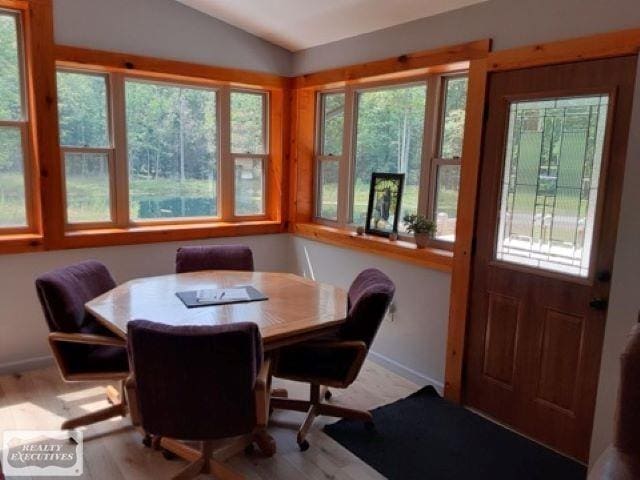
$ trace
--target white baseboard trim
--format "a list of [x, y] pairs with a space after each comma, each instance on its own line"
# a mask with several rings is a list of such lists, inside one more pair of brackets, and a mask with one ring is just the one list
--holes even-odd
[[24, 372], [26, 371], [45, 367], [53, 364], [53, 356], [42, 356], [13, 362], [9, 362], [0, 364], [0, 375], [12, 374]]
[[401, 376], [421, 386], [432, 385], [442, 396], [444, 389], [444, 384], [422, 373], [412, 369], [396, 361], [374, 351], [369, 351], [369, 358], [376, 363]]

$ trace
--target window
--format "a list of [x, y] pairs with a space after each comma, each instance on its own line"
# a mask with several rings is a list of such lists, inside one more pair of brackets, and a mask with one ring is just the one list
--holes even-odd
[[352, 222], [358, 225], [364, 225], [366, 217], [372, 172], [405, 173], [405, 183], [400, 216], [417, 212], [420, 175], [422, 160], [422, 150], [427, 89], [426, 82], [420, 84], [357, 92], [357, 118], [355, 140], [355, 164], [353, 180]]
[[[57, 77], [59, 104], [59, 118], [68, 229], [86, 229], [108, 225], [121, 227], [225, 220], [232, 221], [237, 217], [265, 218], [266, 176], [268, 158], [268, 94], [255, 90], [232, 90], [223, 85], [195, 82], [164, 81], [126, 73], [71, 70], [59, 66]], [[223, 165], [227, 165], [227, 180], [223, 182]], [[229, 207], [227, 213], [223, 211], [224, 197]], [[224, 129], [220, 119], [227, 119]]]
[[444, 79], [444, 105], [439, 140], [438, 155], [432, 164], [432, 181], [436, 187], [432, 189], [433, 207], [433, 216], [437, 224], [436, 239], [451, 241], [455, 240], [455, 234], [461, 159], [467, 95], [467, 77], [450, 77]]
[[318, 149], [319, 153], [317, 165], [318, 198], [317, 207], [317, 215], [322, 218], [336, 221], [338, 217], [338, 195], [340, 172], [340, 165], [343, 154], [345, 107], [345, 93], [340, 92], [336, 93], [325, 93], [319, 96], [320, 107], [319, 144]]
[[113, 219], [112, 196], [112, 178], [114, 153], [112, 145], [109, 120], [107, 76], [100, 74], [91, 74], [60, 70], [57, 75], [60, 141], [65, 180], [64, 184], [66, 203], [66, 219], [68, 224], [111, 223]]
[[235, 207], [234, 211], [236, 216], [248, 216], [263, 215], [265, 211], [265, 189], [264, 185], [267, 156], [267, 99], [266, 94], [246, 91], [231, 91], [231, 152], [235, 173], [234, 185], [235, 197]]
[[[438, 228], [436, 240], [454, 241], [460, 166], [467, 91], [467, 76], [460, 74], [450, 75], [431, 75], [406, 84], [379, 83], [371, 86], [361, 85], [338, 91], [321, 92], [318, 97], [318, 124], [316, 138], [316, 216], [321, 221], [327, 221], [342, 225], [365, 225], [371, 176], [373, 172], [404, 173], [405, 179], [401, 215], [420, 213], [436, 221]], [[349, 185], [342, 186], [343, 179], [349, 179]], [[400, 221], [399, 226], [402, 234], [403, 227]]]
[[216, 91], [211, 90], [127, 79], [125, 84], [126, 123], [130, 217], [135, 222], [165, 218], [218, 217], [218, 165]]
[[33, 227], [30, 217], [30, 201], [28, 193], [29, 185], [27, 175], [29, 168], [28, 146], [29, 138], [28, 110], [26, 104], [24, 77], [24, 65], [21, 26], [21, 18], [19, 14], [0, 10], [0, 228], [5, 232], [18, 231], [27, 231]]

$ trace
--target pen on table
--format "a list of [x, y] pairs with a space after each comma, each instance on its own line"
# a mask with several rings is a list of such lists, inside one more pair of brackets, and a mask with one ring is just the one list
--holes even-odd
[[226, 292], [223, 291], [219, 298], [220, 300], [224, 297]]

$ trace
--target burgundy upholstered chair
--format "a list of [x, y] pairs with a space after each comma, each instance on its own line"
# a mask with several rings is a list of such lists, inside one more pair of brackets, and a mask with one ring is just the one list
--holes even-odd
[[[262, 340], [257, 326], [251, 322], [216, 326], [174, 326], [143, 320], [136, 320], [128, 323], [128, 342], [130, 359], [136, 388], [137, 404], [142, 426], [146, 432], [162, 439], [158, 442], [162, 447], [194, 461], [175, 478], [191, 478], [202, 472], [214, 473], [219, 477], [239, 478], [219, 461], [221, 456], [213, 450], [213, 440], [242, 436], [236, 444], [240, 450], [256, 442], [265, 453], [272, 455], [275, 451], [275, 445], [265, 433], [269, 408], [269, 360], [263, 360]], [[200, 452], [188, 448], [177, 440], [202, 441]], [[227, 455], [235, 453], [234, 449], [226, 446]]]
[[360, 273], [351, 285], [348, 295], [347, 318], [338, 333], [330, 337], [310, 341], [281, 349], [274, 360], [273, 376], [310, 383], [310, 401], [291, 400], [284, 398], [272, 398], [272, 407], [307, 412], [307, 416], [298, 433], [297, 441], [302, 451], [310, 447], [305, 437], [316, 416], [323, 415], [361, 420], [368, 426], [372, 426], [372, 415], [368, 412], [346, 408], [322, 402], [322, 396], [327, 401], [331, 395], [326, 388], [321, 394], [321, 386], [329, 387], [346, 388], [356, 379], [372, 343], [395, 293], [395, 285], [384, 273], [376, 269], [367, 269]]
[[182, 247], [178, 249], [176, 257], [176, 273], [185, 273], [206, 270], [229, 270], [250, 271], [254, 271], [253, 256], [250, 247], [239, 245], [213, 245], [211, 246], [196, 246]]
[[616, 413], [614, 442], [597, 461], [589, 476], [589, 480], [633, 480], [640, 479], [640, 323], [632, 329], [626, 348], [621, 357], [621, 380], [618, 395], [618, 401]]
[[[85, 310], [85, 303], [115, 287], [116, 283], [106, 267], [98, 261], [87, 261], [45, 273], [38, 277], [35, 282], [37, 294], [50, 332], [49, 343], [62, 376], [67, 381], [118, 380], [123, 384], [129, 373], [126, 343], [99, 324], [97, 320]], [[116, 416], [126, 415], [128, 411], [122, 388], [120, 392], [112, 387], [107, 387], [107, 398], [113, 405], [97, 412], [63, 422], [62, 429], [73, 428], [107, 419]]]

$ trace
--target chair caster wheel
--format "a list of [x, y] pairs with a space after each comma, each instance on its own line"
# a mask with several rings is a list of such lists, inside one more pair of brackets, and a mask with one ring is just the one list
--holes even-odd
[[304, 452], [308, 450], [310, 446], [309, 442], [307, 440], [303, 440], [302, 442], [298, 444], [301, 452]]
[[162, 452], [163, 457], [167, 460], [175, 460], [177, 457], [177, 455], [170, 451], [166, 449], [163, 449]]
[[374, 432], [376, 428], [375, 427], [375, 423], [372, 421], [366, 421], [364, 425], [366, 431], [370, 432]]
[[332, 392], [330, 390], [326, 390], [325, 394], [324, 395], [324, 399], [328, 401], [329, 400], [332, 398]]
[[246, 446], [244, 450], [245, 455], [252, 455], [255, 451], [255, 447], [253, 443], [251, 443]]
[[143, 437], [142, 442], [143, 445], [148, 448], [151, 448], [152, 444], [152, 436], [148, 434]]

